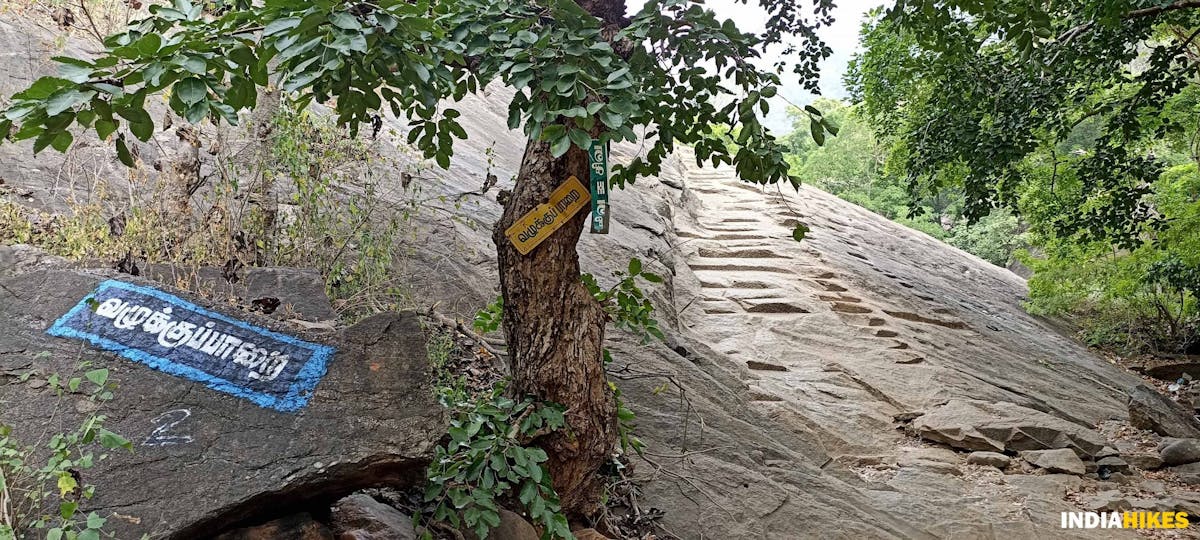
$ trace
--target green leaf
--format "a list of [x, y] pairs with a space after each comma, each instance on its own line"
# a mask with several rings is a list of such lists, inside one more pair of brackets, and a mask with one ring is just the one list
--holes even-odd
[[35, 111], [39, 109], [40, 103], [33, 101], [24, 101], [16, 104], [4, 111], [4, 118], [8, 121], [21, 121]]
[[76, 540], [100, 540], [100, 534], [98, 530], [89, 528], [82, 531], [81, 530], [79, 534], [76, 538]]
[[109, 374], [109, 370], [104, 368], [91, 370], [85, 373], [85, 378], [97, 386], [103, 386], [107, 381]]
[[159, 5], [151, 5], [149, 11], [159, 17], [169, 21], [179, 21], [187, 19], [187, 15], [184, 13], [178, 10]]
[[322, 73], [319, 71], [311, 71], [293, 77], [289, 77], [284, 85], [284, 89], [289, 92], [295, 92], [307, 86], [319, 78]]
[[398, 20], [387, 13], [380, 12], [376, 12], [374, 16], [380, 27], [387, 33], [391, 33], [398, 25]]
[[112, 449], [121, 448], [132, 451], [133, 447], [130, 441], [113, 432], [103, 428], [99, 429], [99, 443], [105, 448]]
[[522, 118], [521, 113], [522, 113], [521, 109], [514, 107], [510, 107], [507, 124], [510, 129], [516, 129], [520, 127]]
[[116, 146], [118, 157], [122, 164], [128, 167], [134, 167], [134, 160], [127, 146], [124, 138], [124, 134], [120, 134], [116, 142]]
[[[320, 35], [303, 42], [294, 44], [279, 53], [278, 60], [282, 62], [304, 54], [310, 51], [318, 45], [323, 39]], [[203, 74], [202, 70], [196, 74]]]
[[527, 506], [531, 503], [534, 498], [539, 495], [538, 485], [534, 482], [526, 481], [523, 484], [519, 494], [519, 499], [521, 503]]
[[231, 125], [237, 125], [239, 120], [235, 110], [231, 107], [223, 103], [209, 101], [210, 108], [216, 111], [225, 121]]
[[49, 97], [46, 102], [46, 114], [49, 116], [55, 116], [92, 97], [92, 93], [88, 92], [82, 92], [73, 88], [63, 88]]
[[609, 110], [605, 110], [600, 114], [600, 118], [603, 123], [610, 128], [617, 129], [623, 125], [624, 119], [620, 114], [613, 112]]
[[571, 533], [568, 520], [562, 513], [555, 513], [552, 517], [550, 523], [548, 525], [550, 529], [554, 531], [555, 534], [562, 538], [571, 538]]
[[257, 63], [258, 59], [254, 52], [248, 47], [244, 46], [240, 46], [229, 51], [228, 57], [239, 65], [244, 66], [251, 66]]
[[52, 94], [65, 86], [74, 83], [65, 79], [54, 77], [42, 77], [36, 81], [27, 89], [12, 96], [13, 100], [38, 100], [47, 98]]
[[411, 66], [419, 78], [423, 82], [429, 82], [430, 78], [430, 73], [428, 69], [422, 63], [416, 63]]
[[33, 146], [33, 151], [35, 155], [39, 153], [47, 147], [54, 141], [58, 134], [58, 132], [48, 130], [44, 130], [36, 139]]
[[161, 47], [162, 41], [160, 36], [156, 33], [148, 33], [132, 45], [143, 58], [151, 57], [158, 52]]
[[64, 532], [62, 528], [54, 527], [56, 528], [49, 529], [46, 534], [46, 540], [61, 540]]
[[633, 85], [632, 81], [626, 79], [617, 82], [613, 82], [608, 84], [606, 88], [611, 91], [623, 90], [632, 87]]
[[209, 102], [206, 100], [190, 105], [185, 113], [185, 117], [191, 124], [196, 124], [202, 121], [209, 114]]
[[89, 65], [80, 65], [69, 63], [61, 63], [58, 68], [59, 75], [63, 78], [76, 83], [82, 83], [88, 80], [93, 72], [93, 68]]
[[208, 91], [207, 86], [204, 81], [196, 77], [188, 77], [177, 82], [174, 87], [174, 91], [185, 104], [192, 105], [201, 102], [206, 98]]
[[798, 242], [802, 241], [810, 230], [808, 226], [802, 223], [798, 223], [793, 230], [792, 235], [793, 239]]
[[[480, 509], [474, 506], [470, 506], [464, 511], [463, 516], [465, 523], [469, 526], [473, 526], [479, 522]], [[478, 535], [479, 538], [483, 538], [486, 534], [486, 529], [483, 533]]]
[[62, 131], [57, 134], [50, 143], [50, 146], [57, 151], [61, 153], [66, 152], [73, 141], [73, 135], [68, 131]]
[[448, 490], [447, 494], [456, 508], [461, 509], [473, 502], [473, 498], [464, 490], [459, 488]]
[[114, 85], [106, 83], [92, 83], [88, 85], [97, 90], [118, 98], [124, 95], [123, 89]]
[[294, 28], [300, 24], [301, 20], [300, 18], [291, 17], [291, 18], [276, 19], [270, 23], [263, 29], [263, 36], [266, 37], [271, 36]]
[[153, 135], [154, 125], [152, 120], [147, 112], [135, 104], [134, 106], [123, 107], [116, 109], [117, 114], [129, 121], [129, 129], [139, 140], [146, 141]]
[[154, 126], [153, 122], [139, 123], [130, 122], [129, 127], [130, 131], [141, 141], [148, 141], [153, 135]]
[[585, 151], [589, 148], [591, 141], [590, 135], [586, 132], [577, 128], [572, 128], [568, 133], [570, 140], [581, 149]]
[[630, 276], [635, 276], [641, 273], [642, 267], [642, 261], [638, 258], [631, 258], [628, 265], [628, 272]]
[[839, 128], [829, 120], [823, 118], [821, 122], [822, 125], [826, 131], [835, 136], [839, 135], [838, 134]]
[[362, 29], [362, 26], [358, 20], [353, 16], [345, 12], [336, 12], [330, 18], [330, 22], [335, 26], [347, 30], [358, 31]]
[[551, 154], [554, 158], [558, 158], [564, 155], [571, 146], [571, 139], [567, 136], [563, 135], [552, 142], [550, 150], [551, 150]]
[[86, 128], [90, 128], [97, 115], [93, 110], [84, 108], [76, 113], [76, 123]]
[[95, 512], [91, 512], [87, 518], [87, 528], [92, 529], [98, 530], [103, 528], [107, 520]]

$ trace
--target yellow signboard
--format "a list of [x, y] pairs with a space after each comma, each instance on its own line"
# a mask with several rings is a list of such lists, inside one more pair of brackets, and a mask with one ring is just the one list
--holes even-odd
[[552, 234], [590, 202], [589, 194], [583, 185], [575, 176], [571, 176], [568, 180], [553, 191], [548, 202], [540, 205], [520, 218], [511, 226], [505, 230], [505, 234], [522, 255], [528, 253]]

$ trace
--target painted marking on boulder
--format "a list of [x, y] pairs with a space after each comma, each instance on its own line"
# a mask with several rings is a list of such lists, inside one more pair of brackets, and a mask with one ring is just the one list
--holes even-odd
[[528, 253], [563, 225], [581, 209], [590, 203], [589, 193], [575, 175], [570, 178], [552, 192], [547, 203], [541, 204], [523, 216], [505, 230], [505, 234], [522, 255]]
[[263, 407], [286, 412], [298, 410], [307, 405], [313, 390], [325, 374], [333, 349], [252, 325], [203, 308], [185, 300], [158, 290], [108, 279], [47, 329], [49, 335], [83, 340], [160, 371], [202, 383], [213, 389], [247, 399]]
[[170, 433], [174, 428], [192, 415], [191, 410], [187, 409], [176, 409], [165, 412], [151, 421], [156, 427], [143, 443], [144, 446], [166, 446], [180, 444], [187, 444], [193, 442], [193, 436]]

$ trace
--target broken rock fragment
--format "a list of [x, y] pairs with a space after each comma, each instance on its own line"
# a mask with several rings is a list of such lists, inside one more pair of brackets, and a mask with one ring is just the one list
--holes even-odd
[[1086, 466], [1074, 451], [1065, 448], [1046, 450], [1034, 450], [1021, 452], [1021, 457], [1031, 464], [1052, 473], [1061, 473], [1081, 475], [1086, 472]]
[[913, 420], [912, 429], [924, 439], [943, 443], [964, 450], [1000, 452], [1067, 448], [1081, 456], [1092, 457], [1106, 447], [1106, 441], [1097, 433], [1078, 424], [1032, 409], [1008, 402], [991, 403], [977, 400], [954, 399]]

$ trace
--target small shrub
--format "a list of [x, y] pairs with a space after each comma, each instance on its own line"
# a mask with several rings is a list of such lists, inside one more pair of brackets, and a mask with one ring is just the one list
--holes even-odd
[[[85, 515], [79, 511], [80, 504], [95, 497], [96, 487], [84, 481], [84, 473], [109, 456], [105, 451], [119, 449], [132, 450], [131, 442], [104, 427], [106, 416], [99, 414], [89, 414], [75, 430], [51, 434], [43, 444], [28, 444], [17, 439], [11, 427], [0, 424], [0, 540], [22, 538], [34, 531], [42, 531], [47, 540], [98, 540], [103, 536], [112, 536], [104, 531], [107, 519], [94, 512]], [[60, 396], [68, 394], [85, 397], [98, 402], [111, 401], [113, 386], [108, 380], [108, 369], [93, 369], [85, 362], [79, 366], [83, 374], [64, 376], [51, 374], [45, 378], [49, 389]], [[20, 383], [28, 381], [35, 373], [30, 371], [19, 378]]]
[[[554, 404], [540, 404], [529, 398], [517, 400], [504, 396], [504, 384], [479, 397], [468, 397], [452, 388], [439, 391], [439, 401], [451, 411], [449, 442], [437, 448], [429, 469], [425, 501], [432, 505], [432, 518], [456, 528], [464, 527], [473, 531], [480, 538], [486, 538], [488, 530], [500, 524], [500, 501], [506, 501], [525, 510], [534, 522], [544, 528], [543, 539], [573, 538], [544, 463], [549, 459], [543, 449], [527, 446], [532, 439], [565, 427], [564, 408]], [[427, 531], [426, 538], [433, 538]]]

